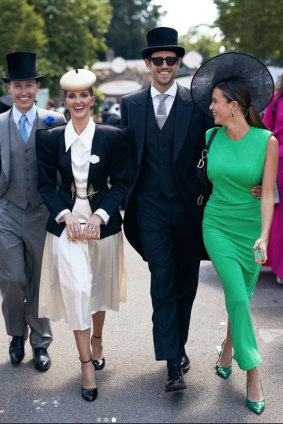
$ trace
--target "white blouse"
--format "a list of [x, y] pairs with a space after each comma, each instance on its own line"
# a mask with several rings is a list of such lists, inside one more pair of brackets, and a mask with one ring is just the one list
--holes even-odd
[[[69, 121], [65, 129], [65, 145], [66, 153], [71, 147], [71, 153], [72, 169], [76, 186], [76, 190], [79, 196], [86, 196], [87, 182], [89, 170], [92, 143], [95, 131], [95, 123], [91, 118], [86, 127], [80, 135], [77, 134], [73, 126], [72, 120]], [[109, 220], [109, 216], [105, 210], [99, 208], [94, 213], [100, 216], [106, 225]], [[57, 223], [62, 222], [62, 216], [66, 213], [71, 211], [69, 209], [65, 209], [58, 214], [55, 219], [56, 219]], [[84, 202], [88, 202], [87, 198]]]

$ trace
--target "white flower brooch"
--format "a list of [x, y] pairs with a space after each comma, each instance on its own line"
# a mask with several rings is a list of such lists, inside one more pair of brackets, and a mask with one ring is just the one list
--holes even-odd
[[93, 164], [95, 164], [99, 162], [100, 161], [100, 157], [96, 155], [91, 155], [89, 159], [89, 162]]

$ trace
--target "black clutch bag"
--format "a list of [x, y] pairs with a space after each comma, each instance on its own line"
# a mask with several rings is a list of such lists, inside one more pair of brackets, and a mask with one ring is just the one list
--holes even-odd
[[214, 138], [219, 128], [220, 127], [216, 127], [212, 132], [209, 139], [207, 144], [201, 152], [201, 156], [198, 162], [197, 167], [196, 173], [197, 177], [197, 181], [200, 189], [200, 194], [197, 199], [197, 205], [201, 206], [205, 205], [212, 191], [212, 184], [209, 180], [207, 176], [207, 154]]

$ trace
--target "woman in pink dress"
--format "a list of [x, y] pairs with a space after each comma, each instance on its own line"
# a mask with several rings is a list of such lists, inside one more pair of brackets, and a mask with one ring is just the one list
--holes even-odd
[[273, 132], [279, 143], [279, 163], [277, 179], [277, 183], [279, 195], [279, 203], [275, 204], [272, 226], [271, 226], [268, 249], [268, 261], [266, 265], [271, 266], [273, 272], [276, 274], [278, 283], [283, 285], [283, 227], [282, 223], [283, 221], [283, 74], [282, 74], [277, 85], [277, 91], [275, 91], [274, 96], [271, 102], [265, 110], [263, 120], [266, 126]]

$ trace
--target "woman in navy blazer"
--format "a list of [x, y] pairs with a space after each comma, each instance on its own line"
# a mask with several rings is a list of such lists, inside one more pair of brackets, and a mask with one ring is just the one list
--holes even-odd
[[[94, 102], [92, 87], [95, 81], [95, 75], [90, 71], [81, 69], [68, 72], [61, 78], [60, 83], [65, 95], [65, 103], [71, 114], [71, 120], [65, 125], [50, 129], [37, 131], [36, 140], [36, 148], [38, 161], [39, 183], [38, 189], [50, 213], [46, 228], [47, 234], [43, 258], [40, 288], [39, 316], [48, 316], [53, 322], [63, 318], [74, 332], [82, 368], [82, 395], [85, 400], [92, 401], [96, 399], [97, 393], [94, 376], [94, 369], [99, 370], [104, 369], [105, 363], [102, 346], [102, 333], [106, 310], [119, 310], [119, 301], [125, 301], [126, 283], [126, 275], [124, 267], [121, 225], [122, 219], [119, 211], [119, 207], [128, 189], [130, 162], [130, 144], [129, 129], [94, 123], [90, 116], [90, 109]], [[57, 171], [60, 175], [61, 185], [57, 187]], [[93, 326], [93, 336], [89, 336]]]

